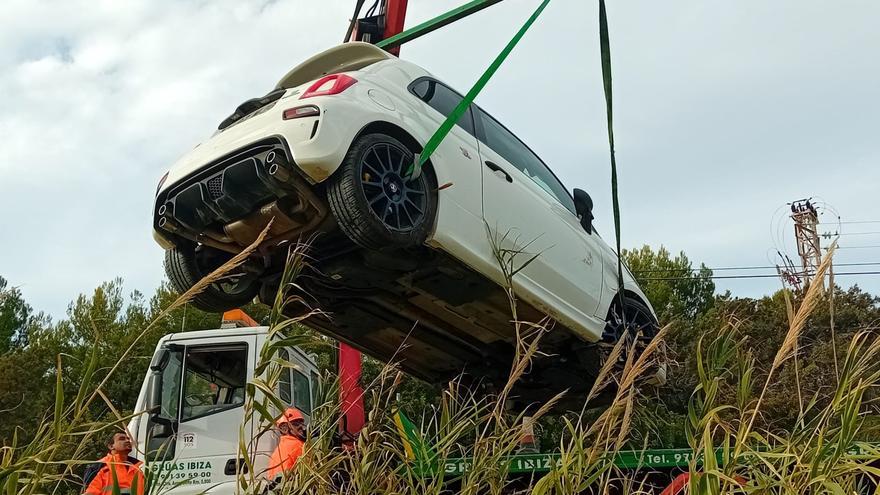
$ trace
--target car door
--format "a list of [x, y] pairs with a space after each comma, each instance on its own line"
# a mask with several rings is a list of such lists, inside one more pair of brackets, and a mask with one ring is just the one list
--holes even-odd
[[[488, 252], [482, 217], [481, 190], [481, 174], [478, 148], [472, 112], [469, 108], [431, 156], [440, 187], [445, 186], [439, 196], [436, 225], [431, 241], [464, 262], [484, 268], [490, 257]], [[436, 131], [462, 100], [462, 96], [442, 83], [429, 77], [420, 77], [409, 85], [409, 91], [424, 103], [423, 108], [418, 117], [428, 135]]]
[[536, 155], [500, 123], [480, 109], [475, 110], [483, 173], [483, 212], [491, 235], [502, 242], [502, 248], [524, 252], [518, 259], [521, 264], [537, 253], [536, 258], [514, 277], [513, 281], [519, 295], [575, 331], [586, 332], [585, 337], [597, 338], [595, 313], [599, 305], [602, 287], [602, 257], [595, 242], [581, 227], [575, 213], [573, 200], [565, 188]]
[[[175, 495], [197, 494], [219, 485], [229, 488], [229, 493], [234, 493], [236, 476], [235, 467], [240, 430], [244, 418], [245, 386], [252, 376], [255, 357], [256, 337], [251, 334], [238, 337], [202, 338], [189, 344], [184, 340], [175, 343], [169, 365], [164, 368], [170, 372], [163, 379], [162, 416], [175, 419], [176, 434], [169, 438], [170, 444], [163, 456], [153, 459], [159, 466], [150, 468], [157, 473], [156, 482]], [[251, 425], [245, 425], [245, 434], [251, 435]], [[223, 489], [213, 492], [228, 492]]]

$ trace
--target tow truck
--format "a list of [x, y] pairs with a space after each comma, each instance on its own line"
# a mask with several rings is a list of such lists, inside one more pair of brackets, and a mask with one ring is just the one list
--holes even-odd
[[[169, 334], [160, 339], [138, 397], [134, 411], [149, 411], [134, 417], [128, 426], [139, 457], [143, 457], [155, 480], [176, 495], [201, 493], [208, 489], [213, 493], [234, 493], [237, 476], [244, 465], [239, 456], [239, 439], [242, 434], [257, 439], [250, 453], [255, 470], [265, 470], [269, 456], [278, 443], [275, 434], [259, 435], [257, 421], [245, 419], [246, 384], [253, 382], [260, 351], [280, 336], [270, 334], [268, 327], [260, 326], [241, 310], [224, 313], [222, 328]], [[279, 348], [277, 357], [291, 365], [283, 371], [275, 393], [281, 400], [300, 409], [307, 418], [311, 417], [320, 373], [313, 357], [295, 346]], [[254, 400], [259, 401], [265, 396], [258, 388]]]

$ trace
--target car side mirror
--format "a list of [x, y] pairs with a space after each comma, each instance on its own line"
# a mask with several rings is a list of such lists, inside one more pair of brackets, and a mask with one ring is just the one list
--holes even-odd
[[594, 218], [592, 211], [593, 207], [593, 202], [590, 196], [585, 190], [575, 188], [573, 192], [573, 198], [577, 215], [583, 228], [590, 234], [592, 233], [593, 229], [592, 223]]

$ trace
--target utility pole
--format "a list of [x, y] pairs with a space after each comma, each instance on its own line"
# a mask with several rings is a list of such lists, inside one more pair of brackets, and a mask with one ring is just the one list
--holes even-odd
[[[802, 269], [800, 277], [804, 285], [808, 285], [816, 273], [821, 262], [820, 238], [818, 232], [818, 211], [809, 199], [803, 199], [791, 203], [791, 217], [794, 223], [795, 238]], [[824, 286], [824, 280], [820, 281]]]

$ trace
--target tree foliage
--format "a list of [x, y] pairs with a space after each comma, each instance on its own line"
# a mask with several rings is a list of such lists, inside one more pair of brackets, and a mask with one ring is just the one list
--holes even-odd
[[19, 290], [14, 287], [8, 287], [8, 282], [0, 275], [0, 354], [4, 354], [12, 349], [20, 347], [26, 344], [26, 327], [31, 316], [32, 309], [23, 299]]
[[[60, 355], [65, 395], [74, 395], [92, 350], [98, 352], [98, 379], [116, 364], [127, 348], [132, 348], [105, 390], [115, 408], [124, 413], [132, 410], [158, 338], [169, 333], [219, 327], [220, 315], [202, 312], [188, 305], [174, 311], [138, 340], [145, 327], [178, 296], [165, 284], [149, 297], [140, 293], [124, 294], [121, 279], [102, 284], [89, 294], [74, 298], [65, 317], [56, 322], [32, 310], [19, 292], [0, 277], [0, 375], [0, 438], [7, 444], [17, 428], [20, 441], [26, 441], [37, 425], [52, 413], [56, 367]], [[662, 389], [647, 389], [635, 419], [633, 441], [659, 447], [684, 446], [683, 428], [688, 402], [696, 384], [695, 342], [731, 321], [738, 321], [739, 331], [754, 355], [759, 372], [768, 369], [788, 327], [785, 297], [781, 292], [757, 299], [714, 294], [710, 271], [702, 265], [696, 269], [683, 252], [674, 257], [664, 248], [655, 251], [647, 247], [625, 253], [626, 260], [664, 322], [672, 322], [668, 340], [668, 353], [674, 363], [669, 369], [668, 383]], [[796, 360], [789, 361], [778, 373], [766, 396], [765, 426], [783, 428], [797, 419], [800, 401], [822, 400], [836, 383], [835, 364], [856, 332], [880, 328], [880, 299], [855, 287], [845, 290], [835, 289], [833, 331], [829, 296], [820, 303], [802, 333]], [[408, 378], [399, 390], [401, 406], [413, 418], [437, 402], [439, 388]], [[307, 350], [317, 354], [321, 368], [333, 369], [333, 344], [327, 339], [313, 339], [320, 344]], [[89, 412], [93, 420], [108, 420], [113, 417], [107, 405], [96, 401]], [[378, 374], [380, 363], [367, 359], [364, 366], [365, 383]], [[266, 316], [266, 307], [254, 305], [244, 309], [259, 322]], [[690, 277], [656, 276], [663, 273], [695, 273]]]
[[622, 251], [624, 260], [652, 304], [660, 319], [664, 323], [676, 318], [694, 319], [709, 310], [714, 303], [715, 286], [711, 278], [713, 272], [702, 263], [696, 270], [684, 251], [673, 257], [663, 245], [656, 252], [650, 247], [646, 245], [639, 249]]

